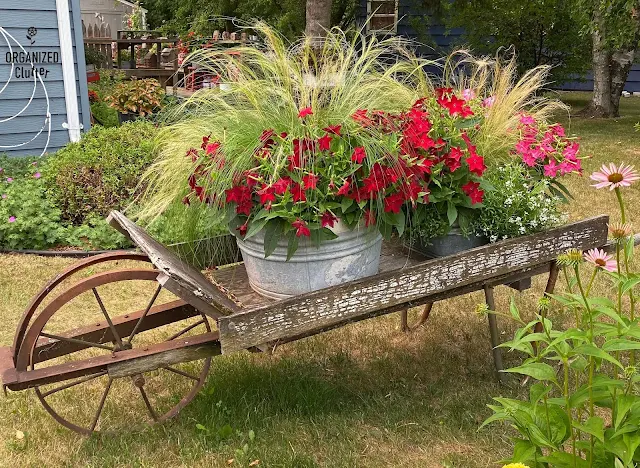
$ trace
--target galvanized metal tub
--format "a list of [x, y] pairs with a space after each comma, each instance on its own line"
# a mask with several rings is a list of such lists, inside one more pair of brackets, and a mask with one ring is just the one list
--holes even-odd
[[246, 240], [237, 239], [252, 289], [264, 296], [275, 299], [281, 299], [321, 289], [376, 274], [379, 268], [382, 241], [382, 237], [376, 228], [357, 228], [352, 231], [339, 222], [332, 230], [339, 236], [335, 240], [322, 242], [318, 248], [307, 238], [300, 239], [299, 247], [290, 260], [286, 262], [287, 252], [287, 240], [283, 239], [272, 254], [266, 259], [264, 253], [264, 234], [261, 232]]
[[446, 235], [435, 237], [429, 240], [430, 244], [425, 244], [421, 241], [417, 240], [410, 245], [404, 244], [410, 249], [418, 252], [428, 258], [435, 258], [448, 256], [456, 253], [487, 244], [489, 242], [487, 238], [483, 236], [476, 236], [472, 235], [468, 237], [464, 236], [459, 228], [453, 227]]

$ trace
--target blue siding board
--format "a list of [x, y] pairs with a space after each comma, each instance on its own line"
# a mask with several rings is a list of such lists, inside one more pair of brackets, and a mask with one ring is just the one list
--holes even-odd
[[[22, 4], [16, 1], [7, 7], [8, 0], [0, 0], [0, 25], [20, 43], [27, 51], [54, 51], [60, 53], [57, 13], [55, 0], [31, 0]], [[69, 140], [69, 131], [61, 126], [68, 121], [61, 63], [51, 63], [41, 64], [35, 63], [36, 67], [44, 66], [50, 72], [43, 78], [49, 99], [49, 110], [51, 114], [51, 129], [48, 152], [54, 151], [66, 145]], [[34, 97], [28, 108], [19, 116], [0, 124], [0, 146], [16, 145], [31, 140], [43, 126], [47, 107], [44, 91], [38, 80]], [[79, 0], [70, 0], [71, 30], [74, 62], [76, 66], [76, 87], [80, 122], [88, 130], [90, 115], [87, 87]], [[14, 115], [21, 110], [31, 97], [33, 90], [33, 80], [14, 78], [5, 91], [0, 96], [0, 121]], [[47, 141], [46, 131], [31, 142], [9, 151], [0, 147], [0, 152], [6, 151], [11, 155], [36, 155], [41, 153]], [[12, 67], [5, 59], [8, 48], [0, 38], [0, 89], [9, 76]], [[38, 28], [38, 33], [35, 37], [35, 44], [31, 45], [26, 38], [26, 29], [31, 26]], [[21, 49], [15, 44], [11, 44], [15, 52]]]

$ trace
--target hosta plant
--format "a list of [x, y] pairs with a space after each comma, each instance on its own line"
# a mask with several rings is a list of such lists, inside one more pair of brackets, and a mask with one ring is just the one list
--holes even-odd
[[[510, 423], [519, 433], [514, 440], [512, 462], [525, 464], [531, 468], [553, 467], [592, 468], [632, 468], [640, 465], [640, 374], [637, 367], [637, 351], [640, 347], [640, 325], [636, 310], [640, 274], [632, 269], [634, 240], [631, 227], [626, 218], [621, 190], [640, 179], [636, 171], [630, 166], [610, 164], [591, 176], [597, 188], [608, 188], [616, 193], [621, 210], [621, 221], [609, 226], [613, 246], [610, 252], [595, 248], [587, 252], [570, 251], [560, 256], [557, 261], [567, 282], [566, 291], [542, 300], [536, 319], [526, 322], [512, 303], [511, 314], [521, 325], [513, 339], [501, 346], [524, 353], [526, 357], [522, 364], [506, 371], [534, 379], [527, 399], [495, 398], [495, 404], [489, 406], [495, 412], [484, 424], [501, 421]], [[563, 315], [571, 318], [569, 327], [559, 327], [557, 323]], [[610, 297], [595, 295], [594, 290], [611, 291]]]
[[123, 114], [136, 114], [143, 117], [152, 113], [161, 107], [164, 91], [159, 82], [154, 79], [143, 79], [120, 82], [114, 87], [110, 95], [104, 99], [114, 109]]

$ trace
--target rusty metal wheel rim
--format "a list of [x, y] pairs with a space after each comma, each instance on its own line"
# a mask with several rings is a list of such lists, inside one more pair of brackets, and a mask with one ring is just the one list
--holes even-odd
[[[43, 391], [41, 387], [34, 388], [37, 397], [45, 409], [57, 422], [74, 431], [86, 435], [99, 431], [98, 425], [113, 382], [116, 381], [105, 371], [60, 382], [62, 385], [52, 390]], [[159, 272], [151, 269], [119, 270], [100, 273], [80, 281], [51, 302], [32, 323], [24, 336], [22, 349], [18, 355], [18, 368], [35, 370], [32, 353], [36, 348], [37, 339], [43, 336], [52, 336], [47, 333], [43, 334], [44, 327], [60, 308], [69, 301], [83, 293], [93, 290], [97, 301], [104, 313], [108, 317], [97, 290], [97, 286], [132, 280], [155, 281]], [[109, 378], [101, 396], [97, 411], [88, 427], [77, 424], [63, 416], [46, 400], [48, 396], [105, 376]], [[204, 384], [210, 368], [211, 357], [200, 360], [203, 366], [199, 372], [192, 374], [168, 366], [160, 367], [154, 371], [162, 369], [173, 374], [181, 374], [183, 378], [193, 380], [193, 384], [180, 400], [167, 411], [156, 413], [144, 389], [144, 377], [141, 373], [142, 383], [139, 387], [139, 392], [149, 413], [149, 424], [161, 423], [177, 415], [197, 394]], [[199, 321], [186, 327], [163, 342], [172, 340], [203, 324], [207, 333], [212, 331], [206, 315], [199, 313], [193, 317], [201, 317]], [[138, 327], [146, 317], [144, 313], [126, 341], [120, 337], [119, 341], [131, 343], [137, 334]], [[145, 311], [149, 311], [161, 289], [159, 284]], [[112, 352], [116, 353], [128, 348], [124, 347]], [[135, 379], [131, 377], [136, 387]]]
[[68, 278], [82, 270], [106, 262], [129, 260], [150, 263], [152, 262], [146, 254], [126, 251], [116, 251], [86, 258], [71, 265], [47, 283], [33, 298], [25, 310], [17, 326], [13, 344], [14, 356], [14, 362], [17, 362], [17, 356], [25, 334], [29, 326], [31, 319], [40, 305], [49, 294], [61, 283]]

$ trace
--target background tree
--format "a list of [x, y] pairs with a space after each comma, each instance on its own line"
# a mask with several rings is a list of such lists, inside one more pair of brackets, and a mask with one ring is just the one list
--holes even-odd
[[586, 115], [596, 117], [614, 117], [619, 115], [619, 104], [622, 92], [635, 58], [640, 41], [640, 0], [575, 0], [577, 5], [576, 9], [584, 25], [583, 31], [590, 36], [592, 47], [592, 65], [594, 77], [594, 91], [591, 104], [582, 112]]
[[476, 53], [494, 55], [498, 49], [513, 47], [518, 59], [519, 72], [541, 65], [553, 66], [552, 79], [555, 83], [561, 83], [573, 76], [583, 74], [588, 68], [590, 62], [588, 41], [580, 32], [580, 28], [572, 14], [573, 0], [532, 0], [524, 1], [502, 0], [446, 0], [435, 6], [430, 0], [431, 8], [444, 22], [448, 28], [461, 27], [465, 32], [458, 45], [467, 45]]
[[332, 0], [306, 0], [306, 22], [305, 33], [308, 37], [319, 38], [326, 36], [326, 30], [331, 27], [331, 20]]
[[[324, 3], [324, 5], [309, 5], [312, 15], [321, 14], [323, 18], [312, 20], [312, 24], [320, 24], [326, 27], [339, 26], [345, 29], [354, 23], [358, 0], [308, 1], [302, 0], [159, 0], [143, 0], [143, 6], [148, 9], [147, 20], [151, 28], [161, 28], [169, 33], [185, 34], [190, 31], [209, 36], [217, 29], [232, 31], [238, 30], [230, 19], [246, 20], [259, 19], [264, 20], [290, 39], [297, 39], [305, 30], [305, 20], [307, 4], [315, 4]], [[327, 23], [327, 13], [330, 18]]]

